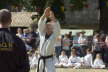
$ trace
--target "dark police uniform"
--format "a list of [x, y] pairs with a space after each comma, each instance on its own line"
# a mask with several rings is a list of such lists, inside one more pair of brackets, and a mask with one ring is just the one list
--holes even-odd
[[0, 28], [0, 72], [29, 72], [30, 67], [29, 66], [28, 56], [27, 55], [25, 46], [21, 39], [20, 39], [13, 34], [6, 28]]

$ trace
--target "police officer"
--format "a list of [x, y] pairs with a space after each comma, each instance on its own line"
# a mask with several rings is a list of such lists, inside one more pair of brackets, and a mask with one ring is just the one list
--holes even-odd
[[6, 9], [2, 9], [1, 11], [0, 9], [0, 72], [29, 72], [29, 63], [27, 55], [25, 46], [21, 39], [20, 39], [10, 32], [8, 29], [12, 21], [11, 19], [11, 15], [10, 11]]

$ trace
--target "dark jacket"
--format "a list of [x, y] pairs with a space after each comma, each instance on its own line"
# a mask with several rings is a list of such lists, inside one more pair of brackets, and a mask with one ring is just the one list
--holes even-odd
[[14, 35], [10, 32], [9, 31], [7, 28], [0, 28], [0, 72], [29, 72], [30, 66], [29, 68], [29, 63], [28, 56], [27, 55], [25, 46], [21, 39], [20, 39], [16, 36]]

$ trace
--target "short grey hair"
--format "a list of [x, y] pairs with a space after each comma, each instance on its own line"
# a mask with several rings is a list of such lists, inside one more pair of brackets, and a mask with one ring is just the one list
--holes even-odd
[[4, 24], [9, 22], [10, 21], [12, 16], [10, 11], [7, 9], [1, 9], [0, 12], [0, 23]]

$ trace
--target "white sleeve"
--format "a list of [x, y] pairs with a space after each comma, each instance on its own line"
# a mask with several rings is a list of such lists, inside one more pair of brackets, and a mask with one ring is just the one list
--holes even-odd
[[68, 63], [68, 57], [66, 55], [66, 63]]
[[45, 29], [45, 24], [47, 20], [47, 17], [46, 19], [43, 15], [39, 20], [38, 25], [38, 30], [40, 34], [43, 34]]
[[54, 25], [54, 29], [53, 30], [55, 31], [53, 31], [56, 37], [58, 37], [60, 34], [60, 25], [59, 21], [56, 21]]

